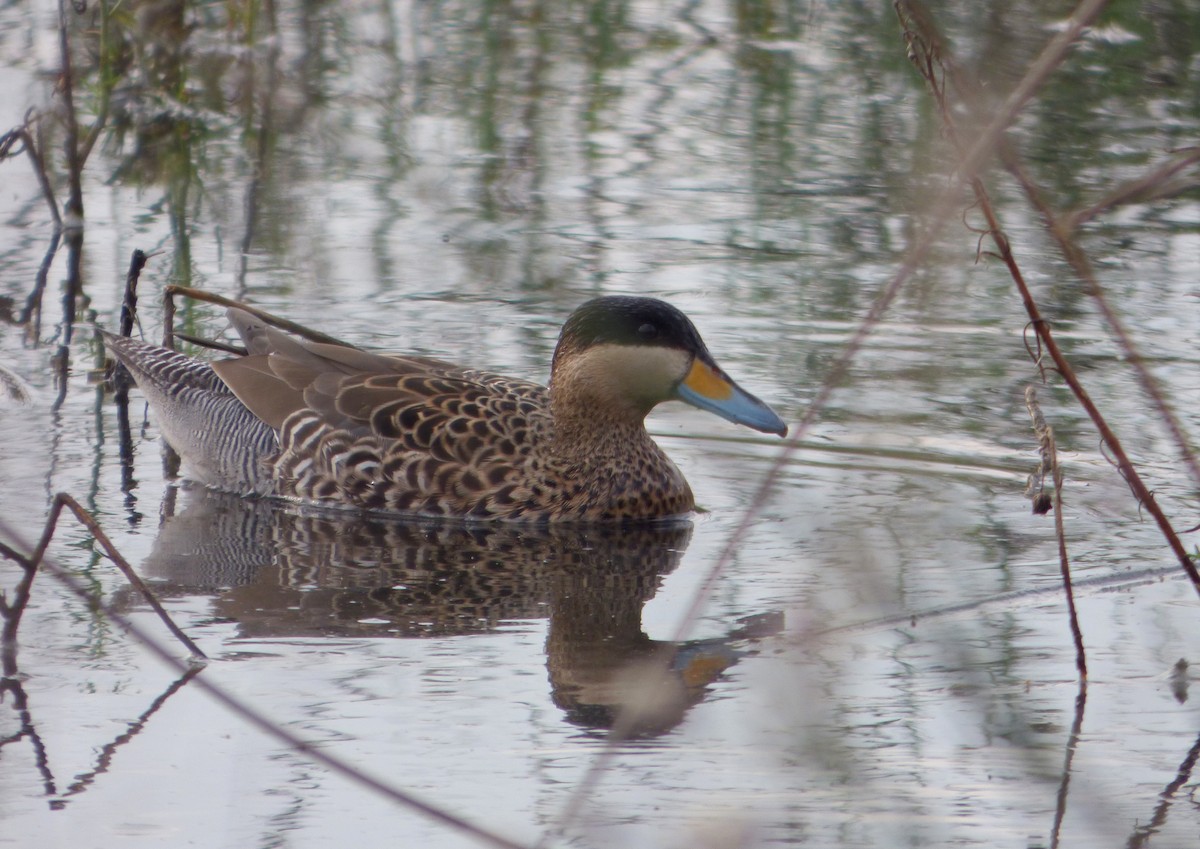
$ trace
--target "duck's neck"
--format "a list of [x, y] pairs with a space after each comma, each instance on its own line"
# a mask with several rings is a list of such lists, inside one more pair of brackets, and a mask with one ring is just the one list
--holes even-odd
[[648, 434], [644, 425], [644, 414], [621, 410], [610, 405], [596, 406], [581, 404], [576, 397], [568, 403], [556, 402], [551, 392], [552, 429], [542, 471], [555, 481], [566, 481], [569, 494], [564, 512], [606, 519], [620, 518], [643, 519], [685, 514], [695, 506], [691, 490], [680, 471]]
[[639, 411], [592, 403], [587, 399], [578, 398], [560, 399], [552, 389], [550, 396], [553, 421], [553, 441], [556, 453], [580, 458], [619, 455], [645, 443], [652, 443], [644, 425], [645, 414]]
[[562, 365], [553, 376], [549, 388], [550, 408], [554, 425], [553, 443], [557, 454], [583, 460], [593, 456], [607, 460], [653, 444], [645, 429], [644, 420], [652, 406], [635, 401], [622, 392], [621, 386], [605, 370], [590, 367], [592, 363], [586, 360]]

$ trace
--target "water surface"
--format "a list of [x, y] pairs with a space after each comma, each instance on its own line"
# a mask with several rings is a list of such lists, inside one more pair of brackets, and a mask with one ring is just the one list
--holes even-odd
[[[579, 815], [554, 846], [1193, 846], [1199, 825], [1193, 773], [1200, 717], [1176, 662], [1198, 660], [1198, 596], [1099, 448], [1095, 429], [1057, 379], [1039, 391], [1066, 468], [1065, 519], [1091, 676], [1082, 714], [1051, 518], [1032, 515], [1023, 491], [1037, 458], [1023, 392], [1040, 378], [1024, 347], [1027, 318], [1002, 265], [976, 253], [977, 235], [955, 221], [856, 359], [678, 646], [680, 622], [780, 449], [780, 443], [675, 404], [653, 413], [649, 427], [687, 476], [707, 513], [647, 538], [402, 526], [343, 528], [174, 486], [164, 478], [156, 428], [134, 396], [132, 486], [119, 463], [116, 406], [88, 376], [100, 359], [91, 323], [113, 328], [131, 251], [156, 251], [142, 275], [142, 330], [158, 338], [163, 285], [183, 283], [239, 298], [371, 348], [423, 352], [544, 381], [560, 323], [578, 302], [600, 293], [650, 293], [685, 309], [726, 371], [794, 422], [893, 272], [954, 165], [926, 91], [909, 65], [890, 4], [684, 3], [400, 3], [182, 7], [181, 19], [126, 4], [109, 23], [130, 38], [114, 46], [109, 119], [84, 170], [83, 283], [62, 394], [54, 379], [67, 251], [51, 264], [39, 331], [0, 324], [0, 365], [20, 378], [32, 400], [0, 407], [0, 516], [28, 538], [37, 535], [54, 491], [70, 492], [91, 511], [212, 662], [201, 674], [329, 752], [420, 797], [530, 846], [557, 828], [619, 705], [641, 690], [628, 662], [667, 650], [674, 701], [617, 748]], [[362, 790], [236, 718], [151, 655], [121, 629], [42, 575], [21, 627], [20, 669], [30, 725], [7, 703], [0, 724], [0, 844], [51, 846], [468, 846], [475, 840]], [[1012, 131], [1014, 140], [1058, 208], [1087, 205], [1196, 137], [1195, 11], [1169, 3], [1111, 11]], [[1195, 432], [1200, 373], [1195, 337], [1200, 207], [1187, 183], [1167, 197], [1122, 207], [1085, 226], [1079, 238], [1188, 429]], [[1077, 370], [1178, 527], [1191, 525], [1193, 487], [1094, 307], [1008, 179], [988, 180], [1025, 272]], [[65, 199], [55, 10], [49, 6], [0, 12], [2, 130], [43, 109], [56, 194]], [[1064, 4], [932, 4], [964, 65], [1000, 92], [1011, 86], [1069, 10]], [[52, 221], [27, 161], [3, 161], [1, 294], [19, 314], [50, 244]], [[63, 525], [50, 554], [151, 633], [167, 635], [79, 527]], [[98, 110], [97, 7], [73, 20], [81, 110]], [[178, 318], [190, 332], [221, 333], [219, 311], [190, 305]]]

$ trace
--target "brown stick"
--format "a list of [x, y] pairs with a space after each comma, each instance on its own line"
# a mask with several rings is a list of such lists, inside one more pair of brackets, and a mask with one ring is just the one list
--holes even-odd
[[1063, 229], [1068, 233], [1072, 233], [1087, 222], [1117, 207], [1133, 203], [1141, 203], [1171, 197], [1185, 190], [1195, 188], [1196, 180], [1177, 181], [1173, 179], [1180, 173], [1200, 161], [1200, 147], [1188, 147], [1173, 152], [1167, 161], [1155, 167], [1139, 178], [1123, 183], [1100, 200], [1086, 208], [1075, 210], [1061, 219]]
[[168, 285], [164, 291], [164, 297], [171, 305], [171, 316], [174, 311], [172, 296], [179, 295], [196, 300], [239, 309], [249, 313], [271, 325], [318, 343], [329, 344], [345, 347], [354, 347], [348, 343], [331, 336], [319, 332], [252, 306], [208, 291], [174, 285]]
[[1037, 211], [1078, 278], [1085, 283], [1086, 290], [1096, 303], [1134, 371], [1143, 391], [1151, 400], [1195, 483], [1200, 487], [1200, 465], [1180, 422], [1168, 402], [1158, 381], [1150, 371], [1140, 350], [1117, 311], [1112, 308], [1087, 256], [1071, 236], [1070, 224], [1055, 216], [1043, 195], [1011, 150], [1001, 155], [1006, 168], [1020, 183], [1029, 201]]
[[28, 559], [27, 571], [35, 571], [42, 561], [57, 524], [59, 516], [64, 508], [68, 509], [88, 530], [129, 582], [141, 595], [164, 623], [169, 631], [182, 643], [195, 658], [206, 659], [206, 655], [194, 643], [174, 622], [153, 594], [120, 553], [91, 515], [78, 504], [70, 495], [60, 492], [55, 497], [40, 540], [32, 555]]
[[123, 300], [121, 309], [119, 335], [126, 337], [131, 336], [136, 317], [137, 301], [137, 287], [141, 271], [150, 257], [139, 249], [135, 249], [131, 257], [130, 266], [127, 274]]
[[[1120, 472], [1138, 500], [1151, 514], [1196, 590], [1200, 594], [1200, 574], [1174, 530], [1125, 452], [1120, 442], [1082, 385], [1069, 362], [1058, 346], [1051, 331], [1027, 285], [976, 168], [967, 173], [977, 204], [987, 223], [987, 230], [1018, 289], [1024, 306], [1039, 339], [1065, 381], [1098, 429]], [[940, 111], [947, 134], [960, 150], [965, 148], [948, 102], [943, 73], [948, 68], [951, 79], [961, 77], [928, 17], [914, 0], [896, 0], [895, 6], [908, 40], [910, 57], [931, 88]], [[1060, 243], [1070, 256], [1083, 254], [1064, 237]], [[1097, 14], [1104, 3], [1095, 0], [1090, 5]], [[1078, 24], [1083, 21], [1078, 13], [1072, 20]], [[1016, 91], [1006, 102], [1013, 102]], [[971, 149], [978, 149], [978, 141]]]
[[1038, 438], [1041, 457], [1041, 474], [1050, 474], [1053, 484], [1053, 506], [1055, 517], [1055, 530], [1058, 546], [1060, 567], [1069, 615], [1069, 623], [1076, 649], [1076, 665], [1082, 679], [1087, 679], [1087, 665], [1082, 633], [1078, 618], [1066, 544], [1062, 503], [1063, 474], [1058, 462], [1053, 431], [1046, 422], [1037, 400], [1036, 387], [1028, 386], [1024, 398], [1031, 418], [1033, 429]]
[[[1003, 165], [1016, 179], [1089, 294], [1095, 301], [1134, 370], [1145, 394], [1151, 399], [1196, 484], [1200, 486], [1200, 465], [1179, 421], [1116, 310], [1111, 307], [1086, 255], [1072, 239], [1072, 234], [1079, 224], [1104, 211], [1121, 204], [1150, 198], [1165, 190], [1162, 183], [1200, 160], [1200, 147], [1180, 150], [1172, 159], [1138, 179], [1122, 185], [1097, 204], [1076, 214], [1060, 218], [1054, 215], [1040, 190], [1024, 168], [1014, 146], [1005, 138], [997, 148]], [[929, 83], [942, 114], [944, 126], [956, 143], [960, 143], [944, 83], [948, 79], [960, 102], [977, 114], [982, 99], [978, 83], [956, 62], [931, 17], [918, 0], [896, 0], [895, 6], [905, 32], [910, 58]]]

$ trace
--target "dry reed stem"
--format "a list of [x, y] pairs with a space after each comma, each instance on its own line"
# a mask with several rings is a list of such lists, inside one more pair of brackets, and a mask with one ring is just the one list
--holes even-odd
[[1095, 302], [1134, 371], [1143, 391], [1151, 401], [1197, 486], [1200, 486], [1200, 465], [1180, 422], [1166, 399], [1158, 380], [1152, 375], [1140, 350], [1119, 314], [1112, 308], [1087, 255], [1071, 237], [1071, 224], [1055, 216], [1046, 202], [1043, 194], [1030, 177], [1014, 153], [1008, 152], [1002, 155], [1006, 169], [1017, 179], [1031, 204], [1036, 210], [1079, 279], [1084, 282], [1086, 291]]
[[1076, 650], [1076, 665], [1082, 679], [1087, 679], [1087, 665], [1082, 633], [1078, 618], [1066, 545], [1062, 504], [1063, 474], [1057, 458], [1056, 447], [1052, 428], [1047, 424], [1038, 402], [1035, 386], [1028, 386], [1025, 393], [1025, 403], [1030, 415], [1033, 429], [1038, 438], [1041, 460], [1039, 474], [1043, 478], [1047, 473], [1051, 476], [1053, 487], [1053, 508], [1060, 567], [1069, 614], [1069, 622]]
[[247, 304], [208, 291], [174, 285], [170, 285], [164, 288], [164, 298], [166, 309], [164, 320], [164, 345], [169, 344], [166, 340], [174, 337], [173, 320], [175, 309], [173, 296], [178, 295], [195, 300], [243, 310], [271, 325], [314, 342], [345, 347], [352, 347], [349, 343], [311, 329]]
[[143, 597], [169, 630], [196, 659], [207, 659], [206, 655], [174, 622], [153, 594], [110, 540], [92, 516], [68, 494], [60, 492], [55, 496], [39, 542], [31, 555], [21, 563], [27, 571], [35, 571], [43, 561], [46, 550], [52, 538], [63, 508], [68, 509], [88, 531], [130, 583]]
[[[1018, 290], [1036, 333], [1066, 383], [1098, 429], [1120, 472], [1138, 500], [1151, 514], [1196, 590], [1200, 594], [1200, 574], [1166, 517], [1125, 452], [1122, 444], [1082, 385], [1069, 362], [1061, 350], [1029, 289], [977, 170], [968, 173], [968, 181], [975, 195], [976, 203], [987, 223], [987, 231]], [[959, 151], [965, 147], [951, 108], [944, 83], [947, 76], [966, 92], [972, 91], [927, 14], [916, 0], [897, 0], [894, 4], [903, 27], [910, 58], [931, 88], [947, 135]], [[1035, 191], [1031, 198], [1075, 269], [1085, 280], [1123, 344], [1132, 346], [1132, 340], [1108, 305], [1082, 252], [1070, 240]], [[1139, 371], [1145, 389], [1160, 402], [1159, 409], [1187, 459], [1192, 456], [1181, 430], [1168, 410], [1156, 384], [1143, 366]], [[1016, 158], [1009, 144], [997, 143], [1003, 159], [1016, 163]], [[1131, 346], [1128, 350], [1132, 361], [1141, 362], [1141, 358]], [[1100, 0], [1093, 1], [1095, 15], [1105, 4]], [[1196, 473], [1200, 483], [1199, 466]]]
[[[506, 849], [528, 849], [528, 847], [471, 822], [395, 787], [382, 779], [374, 777], [336, 756], [328, 753], [319, 744], [308, 741], [282, 727], [274, 720], [202, 676], [196, 676], [191, 682], [234, 714], [308, 759], [393, 802], [476, 839], [486, 845]], [[39, 554], [37, 565], [83, 602], [100, 611], [165, 663], [183, 675], [194, 667], [172, 654], [152, 636], [105, 601], [98, 599], [66, 569], [45, 556], [46, 533], [35, 550]], [[0, 534], [8, 538], [18, 548], [29, 548], [17, 532], [0, 518]], [[56, 499], [56, 504], [62, 499], [78, 507], [68, 496], [60, 494]], [[89, 531], [96, 525], [88, 516]], [[15, 550], [4, 545], [4, 550], [10, 552]], [[32, 575], [32, 569], [27, 569], [27, 574]]]
[[[786, 463], [799, 448], [805, 436], [872, 332], [909, 278], [926, 260], [940, 231], [954, 217], [960, 205], [960, 184], [969, 181], [994, 153], [1009, 125], [1063, 60], [1080, 33], [1094, 20], [1105, 4], [1104, 0], [1082, 0], [1066, 26], [1050, 40], [1002, 105], [992, 113], [992, 117], [975, 141], [963, 152], [956, 171], [958, 178], [941, 191], [924, 223], [925, 228], [907, 252], [900, 265], [833, 364], [806, 411], [777, 454], [716, 559], [697, 588], [670, 641], [683, 642], [745, 538], [768, 503]], [[619, 717], [606, 739], [605, 748], [597, 755], [563, 807], [553, 833], [561, 833], [575, 823], [618, 747], [627, 737], [633, 721]]]
[[1061, 226], [1067, 234], [1073, 233], [1084, 224], [1105, 213], [1123, 205], [1138, 204], [1174, 197], [1183, 191], [1196, 188], [1197, 180], [1174, 180], [1181, 172], [1200, 162], [1200, 147], [1193, 146], [1172, 151], [1168, 160], [1136, 179], [1123, 183], [1100, 200], [1088, 207], [1074, 211], [1060, 218]]

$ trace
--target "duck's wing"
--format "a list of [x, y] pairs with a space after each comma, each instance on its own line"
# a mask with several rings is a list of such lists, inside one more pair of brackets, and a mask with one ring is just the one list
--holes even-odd
[[239, 311], [231, 311], [231, 316], [251, 354], [212, 364], [217, 375], [253, 414], [279, 432], [295, 413], [304, 413], [296, 419], [318, 427], [323, 434], [335, 433], [352, 441], [374, 437], [396, 443], [389, 450], [424, 454], [440, 460], [480, 466], [495, 458], [523, 455], [532, 419], [547, 415], [546, 389], [536, 384], [429, 358], [379, 355], [348, 347], [300, 341]]

